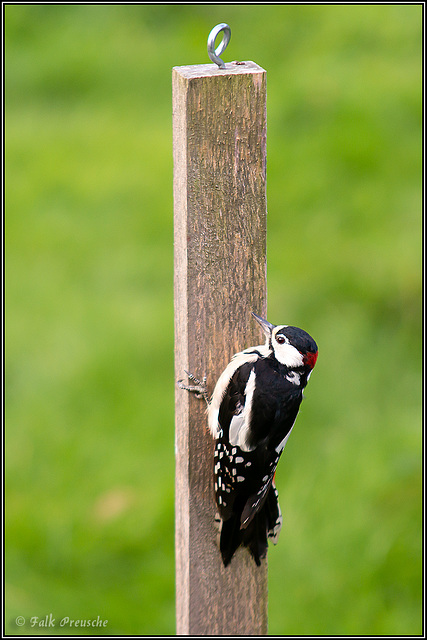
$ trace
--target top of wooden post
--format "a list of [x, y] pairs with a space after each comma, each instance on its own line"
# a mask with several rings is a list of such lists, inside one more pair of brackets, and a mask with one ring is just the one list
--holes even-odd
[[225, 69], [218, 68], [218, 65], [212, 63], [206, 64], [177, 66], [172, 68], [183, 77], [189, 79], [205, 77], [219, 76], [266, 73], [264, 69], [252, 61], [245, 61], [243, 62], [236, 62], [226, 63]]

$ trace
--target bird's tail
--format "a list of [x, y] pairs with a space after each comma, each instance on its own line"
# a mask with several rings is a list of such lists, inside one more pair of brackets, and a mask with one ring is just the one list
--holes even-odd
[[230, 518], [224, 521], [222, 527], [220, 541], [220, 548], [224, 565], [227, 566], [230, 562], [235, 552], [240, 545], [247, 546], [258, 567], [261, 563], [261, 559], [266, 556], [268, 545], [268, 538], [272, 538], [273, 542], [276, 543], [281, 523], [281, 515], [277, 497], [277, 491], [273, 484], [269, 490], [262, 508], [258, 510], [248, 522], [244, 528], [241, 525], [241, 513], [233, 513]]

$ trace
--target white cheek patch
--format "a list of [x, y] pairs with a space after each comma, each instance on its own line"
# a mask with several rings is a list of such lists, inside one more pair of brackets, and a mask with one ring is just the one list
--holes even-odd
[[277, 342], [274, 346], [274, 350], [275, 356], [280, 363], [285, 365], [290, 368], [294, 368], [303, 367], [303, 356], [296, 348], [289, 344], [277, 344]]

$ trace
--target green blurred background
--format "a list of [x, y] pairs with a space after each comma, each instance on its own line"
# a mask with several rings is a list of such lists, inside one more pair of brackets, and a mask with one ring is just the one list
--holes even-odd
[[[224, 60], [253, 60], [268, 70], [268, 281], [270, 322], [300, 325], [315, 337], [321, 352], [298, 422], [278, 470], [277, 481], [285, 523], [278, 546], [269, 551], [269, 632], [284, 635], [421, 634], [421, 5], [6, 5], [6, 457], [7, 633], [90, 633], [86, 630], [30, 628], [31, 616], [109, 619], [101, 634], [174, 634], [174, 479], [173, 274], [171, 68], [176, 65], [207, 63], [206, 40], [211, 27], [225, 20], [233, 33]], [[17, 615], [27, 618], [25, 627], [16, 626]]]

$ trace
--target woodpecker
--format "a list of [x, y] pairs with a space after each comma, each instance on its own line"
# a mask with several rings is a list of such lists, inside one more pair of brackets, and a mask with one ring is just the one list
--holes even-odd
[[214, 459], [214, 477], [215, 497], [222, 524], [220, 536], [220, 549], [224, 565], [228, 566], [238, 546], [247, 546], [258, 567], [266, 554], [269, 538], [275, 545], [283, 523], [274, 478], [277, 464], [294, 425], [308, 380], [316, 363], [318, 352], [317, 344], [308, 333], [294, 326], [274, 325], [252, 312], [266, 336], [266, 344], [248, 348], [234, 355], [217, 381], [211, 400], [207, 394], [205, 377], [202, 382], [187, 372], [187, 376], [197, 384], [188, 386], [179, 381], [180, 387], [196, 393], [197, 397], [204, 397], [208, 405], [208, 425], [215, 440]]

